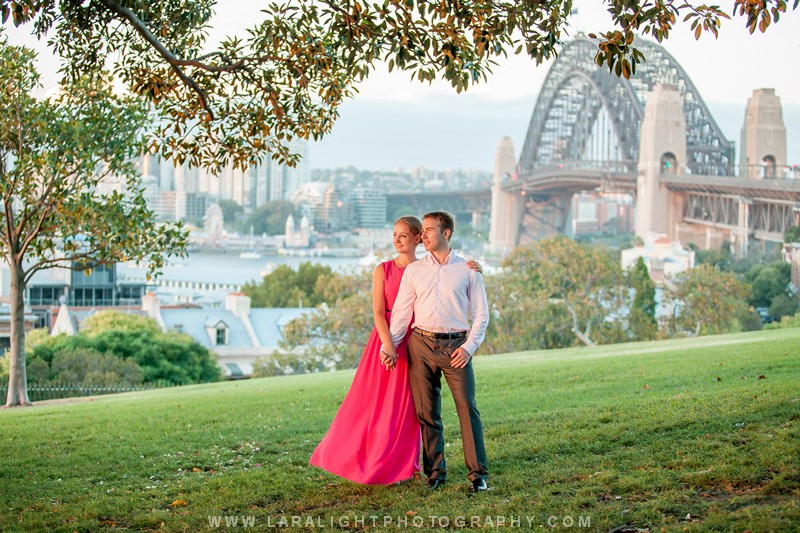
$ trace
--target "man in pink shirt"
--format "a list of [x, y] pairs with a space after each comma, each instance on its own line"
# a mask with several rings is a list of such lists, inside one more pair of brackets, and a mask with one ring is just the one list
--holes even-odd
[[427, 486], [435, 489], [445, 482], [447, 474], [444, 453], [445, 446], [441, 413], [441, 378], [443, 374], [452, 393], [460, 423], [465, 461], [471, 483], [470, 491], [477, 492], [487, 490], [488, 471], [481, 419], [475, 400], [475, 386], [472, 357], [484, 338], [489, 319], [487, 299], [481, 274], [469, 268], [465, 259], [454, 252], [449, 244], [454, 228], [453, 217], [444, 211], [425, 214], [422, 224], [422, 242], [428, 254], [406, 267], [394, 306], [390, 328], [393, 344], [382, 348], [384, 360], [389, 366], [396, 357], [395, 348], [402, 340], [413, 317], [414, 325], [409, 342], [409, 376], [415, 408], [422, 428], [423, 450], [423, 470], [428, 477]]

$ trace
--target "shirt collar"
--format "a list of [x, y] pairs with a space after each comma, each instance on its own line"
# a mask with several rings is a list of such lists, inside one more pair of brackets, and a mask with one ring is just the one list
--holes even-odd
[[[442, 265], [450, 264], [450, 263], [454, 262], [457, 256], [454, 249], [451, 247], [448, 255]], [[439, 263], [434, 256], [432, 252], [428, 252], [425, 258], [430, 264], [438, 265]]]

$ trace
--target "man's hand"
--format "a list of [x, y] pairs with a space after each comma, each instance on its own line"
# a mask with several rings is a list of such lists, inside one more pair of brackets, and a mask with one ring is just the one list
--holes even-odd
[[455, 368], [465, 368], [467, 364], [468, 364], [472, 357], [467, 350], [462, 347], [458, 347], [451, 355], [451, 366]]

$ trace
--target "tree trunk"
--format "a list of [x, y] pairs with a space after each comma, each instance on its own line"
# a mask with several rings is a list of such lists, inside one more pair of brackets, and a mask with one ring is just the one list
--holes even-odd
[[24, 343], [25, 338], [24, 287], [24, 272], [21, 264], [12, 264], [10, 266], [11, 314], [10, 365], [10, 372], [7, 396], [6, 407], [29, 406], [31, 405], [27, 392], [27, 384]]
[[566, 304], [566, 306], [573, 319], [573, 324], [571, 329], [578, 339], [588, 347], [596, 346], [596, 344], [589, 336], [591, 329], [591, 323], [587, 325], [587, 329], [585, 333], [580, 330], [578, 320], [577, 314], [572, 305]]

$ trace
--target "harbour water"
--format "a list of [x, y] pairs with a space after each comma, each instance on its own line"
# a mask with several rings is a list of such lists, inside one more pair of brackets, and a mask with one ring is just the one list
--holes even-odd
[[[252, 281], [260, 281], [265, 275], [281, 265], [288, 265], [296, 269], [300, 264], [307, 262], [326, 265], [338, 272], [349, 272], [365, 267], [371, 268], [381, 260], [373, 257], [301, 257], [281, 255], [265, 255], [257, 259], [248, 259], [239, 257], [239, 251], [226, 253], [191, 252], [186, 258], [171, 258], [169, 265], [164, 268], [159, 279], [167, 281], [188, 281], [201, 283], [210, 282], [240, 285]], [[117, 272], [120, 279], [143, 279], [146, 274], [145, 268], [127, 263], [120, 263]]]

